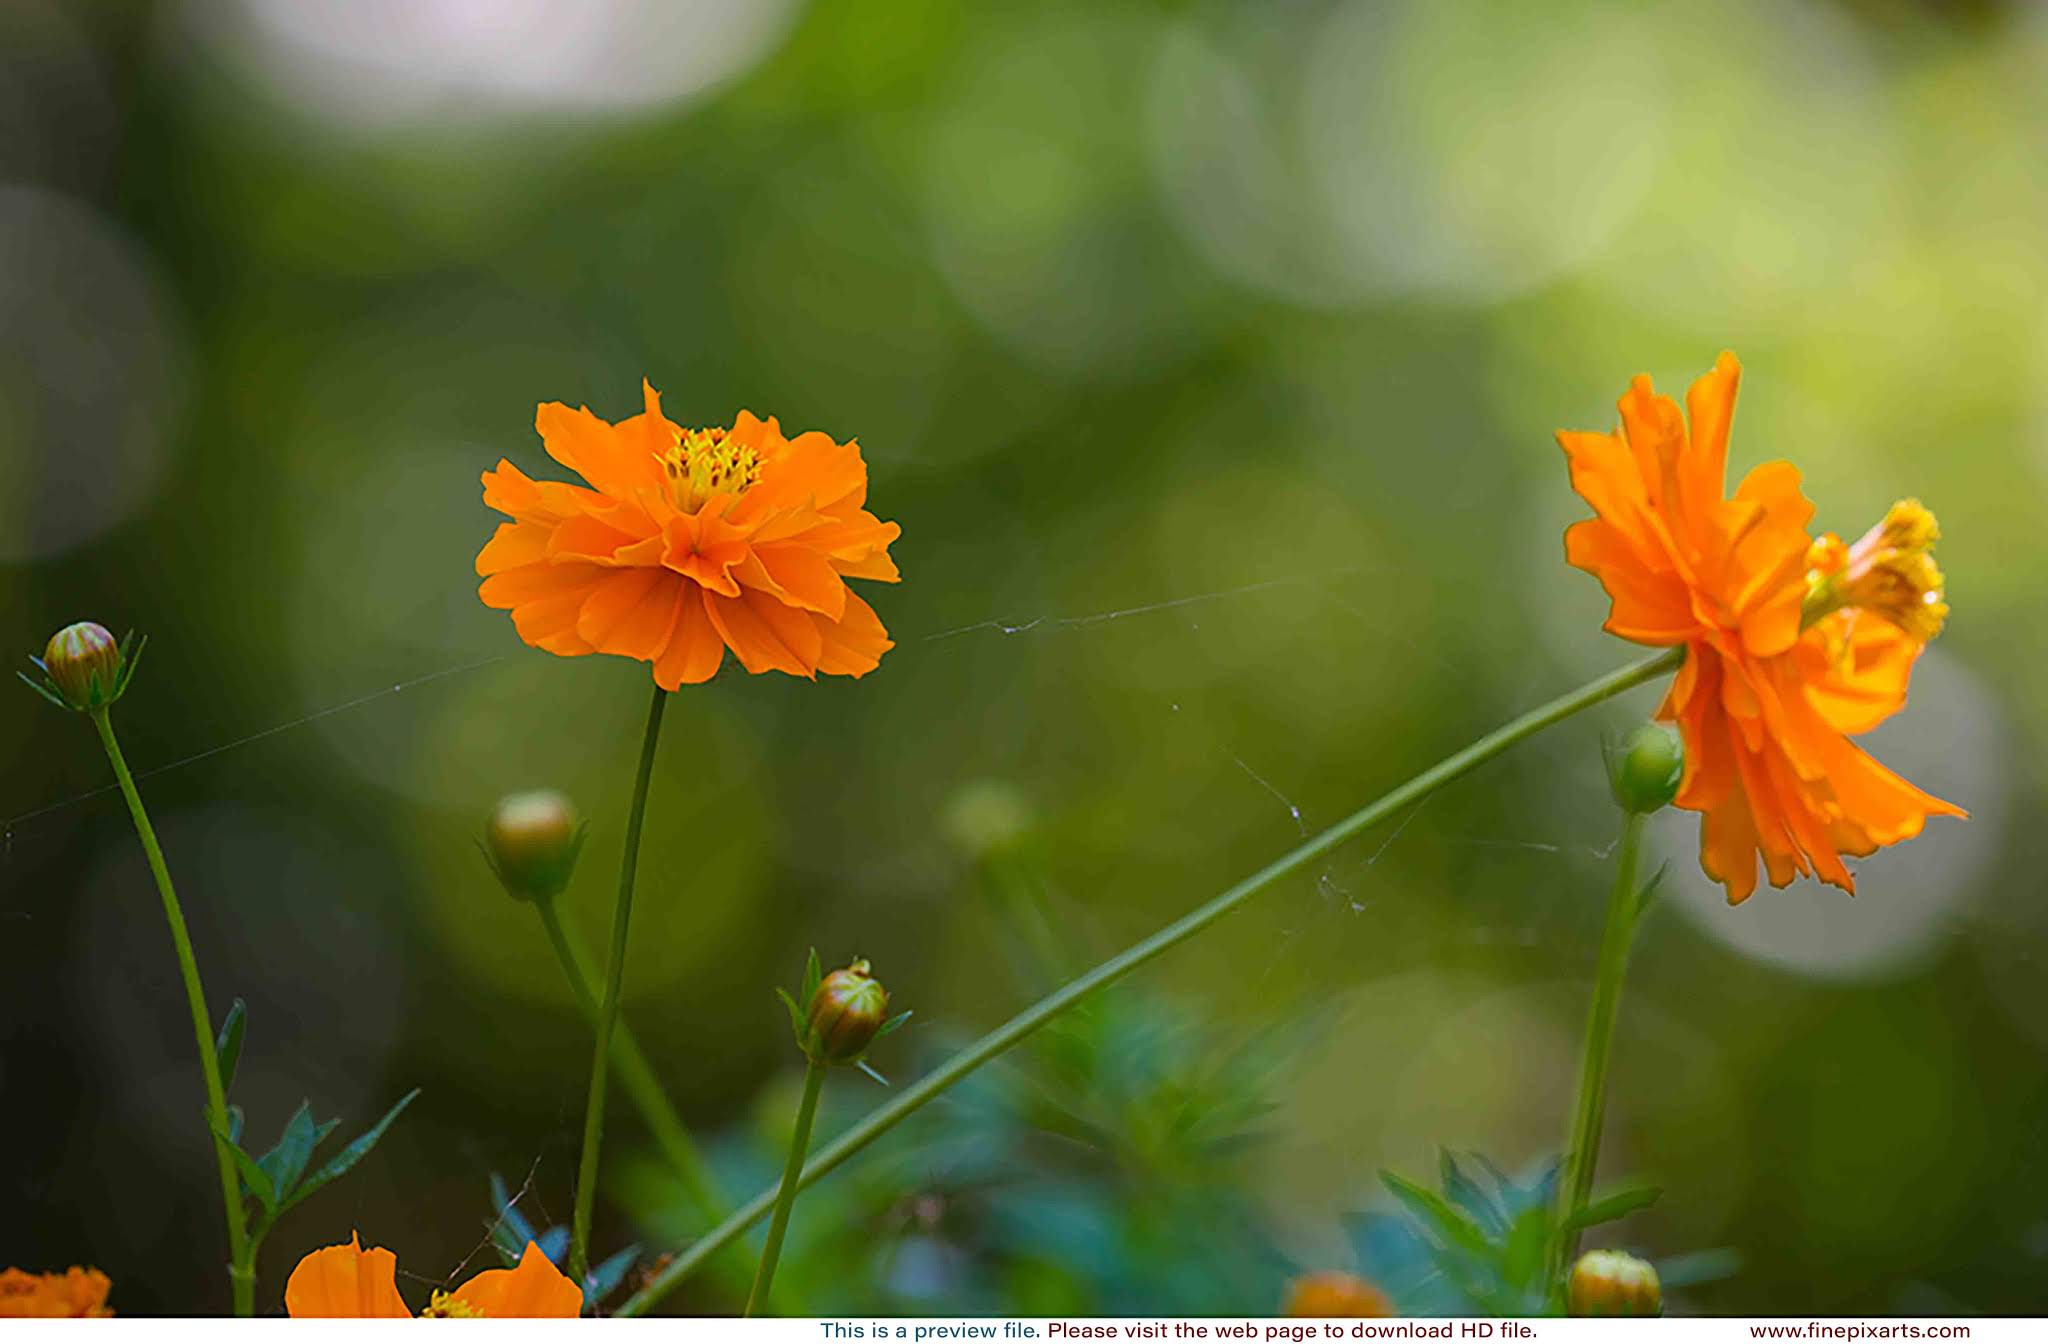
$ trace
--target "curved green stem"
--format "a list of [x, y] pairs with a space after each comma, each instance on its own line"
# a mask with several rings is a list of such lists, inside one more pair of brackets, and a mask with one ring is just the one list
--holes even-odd
[[604, 1122], [608, 1064], [618, 1017], [638, 854], [649, 786], [667, 692], [656, 686], [650, 703], [630, 807], [612, 928], [603, 999], [599, 1007], [572, 1227], [568, 1274], [575, 1283], [583, 1284], [588, 1272], [588, 1241], [597, 1184]]
[[146, 855], [170, 929], [185, 989], [205, 1086], [208, 1120], [218, 1165], [229, 1246], [229, 1268], [235, 1314], [246, 1317], [253, 1314], [254, 1291], [253, 1250], [247, 1235], [246, 1215], [237, 1172], [226, 1141], [229, 1123], [212, 1022], [187, 927], [158, 841], [113, 730], [106, 708], [90, 711]]
[[828, 1066], [820, 1060], [812, 1059], [809, 1063], [786, 1164], [778, 1187], [769, 1229], [743, 1315], [751, 1318], [766, 1304], [796, 1196], [800, 1187], [804, 1160], [807, 1154], [821, 1088]]
[[[805, 1187], [825, 1175], [935, 1097], [1095, 991], [1118, 980], [1214, 923], [1272, 884], [1310, 864], [1338, 846], [1543, 729], [1582, 710], [1679, 667], [1685, 654], [1682, 648], [1663, 652], [1623, 667], [1523, 715], [1450, 756], [1288, 852], [1212, 900], [1047, 995], [955, 1055], [825, 1147], [803, 1170], [798, 1184]], [[775, 1193], [764, 1191], [667, 1264], [614, 1314], [639, 1316], [710, 1257], [768, 1213]]]
[[[686, 1192], [708, 1220], [716, 1221], [730, 1212], [709, 1167], [674, 1108], [628, 1023], [622, 1017], [616, 1025], [611, 1054], [622, 1086], [634, 1102], [655, 1141]], [[565, 925], [553, 900], [542, 900], [534, 903], [570, 986], [594, 1030], [600, 1021], [600, 1004], [592, 988], [587, 953]]]
[[[1572, 1130], [1559, 1189], [1560, 1227], [1584, 1208], [1591, 1194], [1603, 1126], [1606, 1080], [1621, 993], [1636, 924], [1638, 893], [1636, 883], [1642, 835], [1647, 813], [1629, 811], [1618, 846], [1616, 868], [1599, 956], [1594, 993], [1588, 1016]], [[1560, 1230], [1554, 1268], [1560, 1275], [1571, 1262], [1578, 1243], [1577, 1229]]]

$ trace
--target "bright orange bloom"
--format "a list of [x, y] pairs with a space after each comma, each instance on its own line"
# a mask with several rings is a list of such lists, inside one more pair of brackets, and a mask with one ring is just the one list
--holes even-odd
[[0, 1273], [0, 1318], [93, 1318], [110, 1317], [115, 1313], [105, 1304], [111, 1287], [108, 1277], [99, 1271], [74, 1266], [64, 1273], [32, 1273], [11, 1267]]
[[1280, 1314], [1289, 1317], [1357, 1318], [1366, 1317], [1384, 1318], [1395, 1315], [1391, 1301], [1379, 1288], [1357, 1275], [1340, 1271], [1320, 1271], [1299, 1276], [1288, 1283]]
[[[354, 1234], [349, 1244], [321, 1248], [302, 1258], [288, 1279], [284, 1295], [288, 1315], [294, 1318], [410, 1318], [412, 1314], [396, 1288], [396, 1257], [390, 1250], [362, 1247]], [[435, 1291], [421, 1317], [574, 1318], [581, 1314], [583, 1291], [560, 1272], [534, 1242], [529, 1241], [516, 1268], [487, 1270], [473, 1276], [451, 1292]]]
[[750, 673], [864, 675], [893, 644], [877, 616], [843, 581], [852, 578], [895, 582], [900, 575], [886, 552], [901, 530], [863, 509], [868, 479], [859, 448], [814, 431], [785, 439], [776, 422], [741, 412], [731, 429], [685, 430], [662, 416], [658, 392], [644, 383], [645, 412], [615, 424], [556, 402], [539, 406], [535, 423], [550, 456], [588, 481], [586, 486], [531, 479], [506, 460], [482, 476], [485, 504], [509, 516], [476, 558], [484, 603], [510, 612], [522, 640], [558, 655], [609, 653], [650, 662], [656, 682], [668, 690], [710, 679], [729, 648]]
[[1605, 629], [1639, 644], [1686, 647], [1687, 656], [1658, 714], [1680, 726], [1687, 761], [1676, 805], [1702, 813], [1701, 864], [1737, 904], [1754, 891], [1758, 855], [1775, 887], [1805, 873], [1854, 891], [1843, 855], [1860, 856], [1919, 833], [1928, 815], [1966, 815], [1887, 769], [1845, 737], [1874, 728], [1903, 705], [1913, 662], [1947, 617], [1941, 573], [1931, 558], [1936, 522], [1916, 501], [1902, 501], [1855, 546], [1807, 536], [1813, 506], [1802, 496], [1798, 470], [1782, 460], [1758, 466], [1725, 498], [1725, 456], [1741, 370], [1734, 355], [1726, 353], [1687, 393], [1686, 413], [1639, 375], [1619, 402], [1621, 428], [1615, 433], [1559, 431], [1574, 488], [1599, 515], [1566, 530], [1567, 562], [1596, 575], [1613, 602]]

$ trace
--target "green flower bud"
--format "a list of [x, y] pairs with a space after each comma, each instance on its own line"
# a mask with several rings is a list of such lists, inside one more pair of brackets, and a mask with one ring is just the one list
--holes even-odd
[[1652, 813], [1670, 804], [1678, 792], [1684, 769], [1684, 747], [1678, 731], [1661, 723], [1647, 723], [1630, 735], [1610, 764], [1610, 780], [1614, 798], [1625, 810], [1637, 813]]
[[132, 661], [122, 650], [119, 642], [106, 628], [94, 622], [78, 622], [64, 628], [51, 637], [41, 660], [34, 660], [46, 676], [41, 683], [24, 675], [24, 679], [54, 702], [75, 710], [87, 712], [103, 709], [114, 703], [125, 688]]
[[823, 977], [809, 1001], [807, 1016], [808, 1040], [815, 1057], [825, 1062], [846, 1063], [859, 1059], [887, 1022], [888, 993], [883, 985], [872, 976], [869, 962], [863, 959]]
[[1652, 1317], [1662, 1315], [1661, 1285], [1655, 1268], [1650, 1263], [1621, 1251], [1592, 1249], [1580, 1257], [1571, 1270], [1567, 1292], [1568, 1314], [1573, 1317]]
[[550, 789], [511, 794], [499, 801], [486, 827], [484, 851], [502, 885], [517, 899], [533, 901], [551, 900], [567, 886], [583, 843], [585, 827], [575, 806], [563, 795]]

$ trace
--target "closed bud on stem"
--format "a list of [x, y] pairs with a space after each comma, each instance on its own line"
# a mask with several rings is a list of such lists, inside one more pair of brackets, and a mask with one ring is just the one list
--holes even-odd
[[1667, 724], [1646, 723], [1627, 738], [1611, 761], [1609, 767], [1612, 792], [1619, 806], [1632, 813], [1653, 813], [1672, 803], [1678, 791], [1684, 770], [1684, 750], [1680, 734]]
[[1655, 1268], [1646, 1261], [1621, 1251], [1593, 1250], [1581, 1255], [1571, 1270], [1567, 1290], [1568, 1314], [1573, 1317], [1652, 1317], [1662, 1315], [1661, 1285]]
[[561, 793], [547, 789], [509, 795], [499, 801], [487, 825], [483, 849], [505, 890], [519, 900], [550, 901], [567, 886], [584, 840], [585, 826], [574, 804]]
[[31, 659], [44, 675], [40, 679], [21, 674], [23, 680], [57, 705], [82, 712], [96, 712], [110, 707], [125, 690], [140, 654], [141, 642], [130, 639], [127, 649], [105, 627], [93, 622], [77, 622], [62, 629], [51, 637], [41, 659]]
[[1298, 1276], [1288, 1283], [1280, 1314], [1289, 1317], [1390, 1317], [1394, 1315], [1392, 1303], [1378, 1287], [1357, 1275], [1340, 1271], [1321, 1271]]
[[807, 1014], [809, 1050], [815, 1059], [831, 1063], [848, 1063], [858, 1060], [888, 1022], [888, 992], [872, 975], [869, 962], [862, 959], [822, 977], [810, 999]]

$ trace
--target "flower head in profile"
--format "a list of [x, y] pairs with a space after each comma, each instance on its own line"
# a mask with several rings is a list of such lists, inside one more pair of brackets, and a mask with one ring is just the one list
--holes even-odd
[[62, 1273], [33, 1273], [10, 1267], [0, 1273], [0, 1318], [104, 1318], [114, 1314], [106, 1304], [110, 1289], [109, 1277], [97, 1270], [74, 1266]]
[[858, 677], [873, 669], [892, 643], [875, 612], [847, 586], [846, 579], [898, 580], [888, 549], [901, 530], [864, 509], [868, 478], [859, 447], [814, 431], [786, 438], [776, 422], [742, 412], [730, 428], [684, 429], [662, 416], [658, 392], [644, 383], [645, 412], [614, 424], [557, 402], [540, 405], [535, 422], [548, 454], [588, 484], [533, 480], [506, 460], [482, 476], [485, 504], [509, 516], [476, 558], [484, 603], [509, 612], [523, 641], [559, 655], [610, 653], [649, 662], [656, 681], [667, 690], [710, 679], [729, 650], [750, 673], [777, 671], [813, 679], [820, 672]]
[[[324, 1247], [302, 1258], [289, 1277], [284, 1295], [287, 1314], [294, 1318], [410, 1318], [413, 1314], [397, 1291], [395, 1253], [381, 1248], [362, 1248], [353, 1234], [349, 1244]], [[529, 1240], [516, 1268], [480, 1271], [452, 1291], [434, 1291], [421, 1318], [575, 1318], [581, 1313], [584, 1292], [558, 1270], [538, 1245]]]
[[1917, 501], [1905, 500], [1855, 544], [1807, 534], [1814, 507], [1801, 494], [1799, 471], [1787, 462], [1769, 462], [1750, 471], [1730, 496], [1725, 491], [1726, 453], [1741, 367], [1726, 352], [1687, 393], [1685, 412], [1639, 375], [1619, 401], [1621, 425], [1614, 433], [1559, 431], [1574, 487], [1598, 515], [1567, 529], [1566, 559], [1599, 578], [1612, 603], [1605, 629], [1640, 644], [1685, 647], [1688, 654], [1658, 714], [1681, 729], [1686, 762], [1676, 805], [1702, 813], [1701, 864], [1736, 904], [1754, 892], [1759, 857], [1773, 886], [1807, 874], [1854, 891], [1844, 858], [1918, 835], [1929, 815], [1965, 815], [1890, 771], [1847, 739], [1880, 724], [1903, 705], [1914, 661], [1947, 617], [1943, 578], [1932, 558], [1936, 521]]
[[1286, 1287], [1280, 1314], [1287, 1317], [1336, 1318], [1385, 1318], [1395, 1315], [1390, 1299], [1374, 1284], [1354, 1274], [1341, 1271], [1318, 1271], [1301, 1275], [1291, 1280]]

